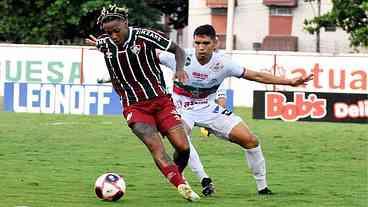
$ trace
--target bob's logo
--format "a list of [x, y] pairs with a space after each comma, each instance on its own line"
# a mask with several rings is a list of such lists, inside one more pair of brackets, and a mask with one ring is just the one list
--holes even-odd
[[309, 116], [316, 119], [323, 118], [327, 114], [326, 105], [326, 99], [322, 99], [318, 98], [316, 94], [309, 94], [307, 98], [305, 98], [305, 93], [299, 92], [294, 92], [294, 100], [291, 102], [287, 102], [287, 98], [284, 94], [276, 92], [266, 92], [265, 97], [265, 103], [266, 107], [265, 115], [266, 119], [275, 119], [279, 118], [285, 121], [296, 121], [299, 119], [304, 118]]

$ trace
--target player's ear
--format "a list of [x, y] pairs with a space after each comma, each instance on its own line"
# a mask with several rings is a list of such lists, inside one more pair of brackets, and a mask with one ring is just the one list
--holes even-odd
[[220, 43], [218, 39], [218, 37], [217, 35], [214, 39], [214, 43], [215, 47], [214, 49], [216, 50], [220, 47]]

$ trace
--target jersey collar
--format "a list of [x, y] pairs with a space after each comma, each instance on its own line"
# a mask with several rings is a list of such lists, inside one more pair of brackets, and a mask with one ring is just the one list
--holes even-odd
[[128, 38], [123, 44], [123, 48], [127, 48], [126, 47], [130, 41], [132, 37], [132, 27], [128, 27], [128, 34], [129, 32]]

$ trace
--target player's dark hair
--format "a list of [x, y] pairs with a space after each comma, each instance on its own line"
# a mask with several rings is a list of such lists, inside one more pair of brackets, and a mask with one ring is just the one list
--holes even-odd
[[212, 39], [216, 39], [216, 32], [212, 25], [206, 24], [207, 25], [202, 25], [196, 28], [194, 32], [193, 37], [197, 35], [204, 35], [208, 36]]
[[101, 26], [102, 26], [103, 23], [109, 22], [115, 20], [115, 19], [126, 20], [128, 16], [128, 9], [125, 7], [118, 7], [114, 4], [112, 5], [107, 6], [109, 7], [103, 7], [101, 11], [101, 13], [97, 20], [97, 24]]

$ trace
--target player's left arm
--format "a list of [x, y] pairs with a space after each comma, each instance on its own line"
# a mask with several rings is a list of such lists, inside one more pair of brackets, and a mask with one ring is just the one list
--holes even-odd
[[185, 57], [186, 55], [184, 50], [179, 46], [173, 42], [171, 42], [171, 44], [168, 50], [167, 51], [172, 53], [175, 54], [176, 68], [175, 76], [179, 81], [183, 83], [187, 81], [188, 80], [188, 76], [186, 72], [184, 70], [184, 65]]
[[286, 85], [295, 86], [304, 85], [309, 81], [313, 79], [313, 74], [311, 74], [307, 76], [295, 77], [297, 78], [290, 79], [278, 76], [275, 76], [271, 74], [263, 72], [259, 72], [252, 70], [248, 69], [244, 69], [243, 78], [249, 80], [267, 84], [271, 84]]

